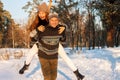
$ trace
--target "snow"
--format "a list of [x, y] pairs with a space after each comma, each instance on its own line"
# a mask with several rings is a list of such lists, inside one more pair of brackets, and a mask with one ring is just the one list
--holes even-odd
[[[97, 48], [93, 50], [88, 50], [84, 48], [83, 50], [77, 50], [79, 51], [72, 50], [69, 48], [65, 48], [66, 51], [73, 62], [77, 67], [81, 73], [85, 75], [85, 76], [84, 80], [120, 80], [120, 47], [116, 47], [118, 48], [109, 48], [97, 49]], [[1, 58], [0, 59], [0, 80], [43, 80], [42, 71], [41, 73], [41, 68], [37, 55], [34, 57], [28, 70], [22, 75], [18, 73], [19, 69], [24, 65], [24, 61], [25, 61], [27, 55], [29, 55], [29, 53], [27, 53], [29, 49], [19, 49], [3, 48], [4, 49], [0, 49], [0, 54], [2, 54], [6, 52], [9, 52], [10, 57], [9, 60], [5, 60]], [[72, 71], [62, 59], [63, 58], [59, 58], [58, 73], [57, 80], [77, 80], [73, 72]], [[21, 50], [24, 54], [22, 55], [24, 56], [19, 59], [15, 59], [14, 56], [14, 52], [19, 51]]]

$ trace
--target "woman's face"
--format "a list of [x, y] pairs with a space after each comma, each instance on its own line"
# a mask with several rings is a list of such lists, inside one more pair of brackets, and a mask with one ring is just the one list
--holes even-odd
[[46, 13], [43, 11], [39, 11], [39, 16], [41, 20], [47, 19], [46, 18]]

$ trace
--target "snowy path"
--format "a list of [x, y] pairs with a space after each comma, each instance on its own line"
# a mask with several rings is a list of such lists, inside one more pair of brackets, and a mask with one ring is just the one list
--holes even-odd
[[[76, 52], [80, 54], [69, 54], [69, 56], [72, 60], [74, 64], [78, 67], [80, 72], [85, 75], [85, 79], [83, 80], [120, 80], [120, 47], [118, 48], [111, 48], [90, 50], [85, 50]], [[43, 80], [42, 72], [41, 71], [41, 67], [38, 60], [37, 56], [35, 57], [34, 58], [30, 66], [28, 71], [27, 71], [22, 75], [18, 74], [18, 70], [23, 66], [26, 56], [25, 56], [20, 59], [21, 60], [15, 59], [11, 57], [10, 60], [6, 61], [0, 61], [0, 80]], [[72, 71], [71, 70], [61, 58], [59, 58], [58, 73], [58, 75], [57, 80], [76, 80], [76, 78]]]

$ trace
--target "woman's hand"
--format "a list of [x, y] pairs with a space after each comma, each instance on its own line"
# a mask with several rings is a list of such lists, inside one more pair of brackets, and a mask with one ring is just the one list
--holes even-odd
[[61, 26], [60, 28], [59, 26], [59, 30], [58, 33], [61, 34], [65, 29], [65, 27]]
[[45, 28], [46, 27], [42, 25], [37, 28], [38, 30], [39, 31], [44, 32]]

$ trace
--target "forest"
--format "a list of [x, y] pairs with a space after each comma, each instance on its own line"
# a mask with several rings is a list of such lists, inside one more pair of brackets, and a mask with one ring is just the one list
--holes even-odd
[[[52, 5], [51, 10], [51, 12], [56, 12], [58, 13], [62, 24], [66, 26], [66, 41], [64, 44], [65, 47], [71, 47], [74, 49], [79, 49], [77, 48], [83, 49], [81, 48], [85, 47], [90, 50], [91, 49], [95, 49], [95, 47], [101, 48], [108, 47], [118, 47], [120, 44], [120, 0], [51, 0], [47, 3], [49, 3]], [[35, 17], [36, 13], [36, 7], [44, 0], [32, 0], [26, 3], [22, 8], [26, 13], [29, 13], [27, 23], [22, 24], [16, 23], [14, 19], [12, 19], [11, 14], [9, 11], [3, 9], [4, 5], [1, 0], [0, 1], [0, 48], [29, 48], [30, 46], [30, 40], [29, 33], [30, 33], [29, 29], [28, 29]]]

